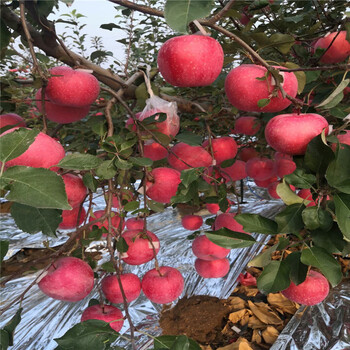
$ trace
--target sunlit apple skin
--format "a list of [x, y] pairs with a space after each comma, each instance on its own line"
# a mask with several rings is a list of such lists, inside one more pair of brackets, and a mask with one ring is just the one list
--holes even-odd
[[181, 181], [180, 176], [180, 172], [174, 169], [162, 167], [156, 168], [151, 171], [150, 174], [153, 179], [153, 182], [149, 181], [146, 182], [146, 195], [151, 199], [158, 202], [163, 203], [170, 203], [172, 197], [176, 195], [177, 189]]
[[284, 114], [273, 117], [266, 126], [265, 131], [265, 136], [266, 140], [271, 147], [277, 151], [291, 155], [301, 155], [305, 154], [308, 144], [313, 138], [322, 133], [324, 128], [327, 136], [329, 128], [327, 120], [319, 114], [297, 114], [293, 113], [291, 114]]
[[61, 176], [64, 182], [64, 183], [67, 196], [69, 205], [73, 208], [78, 206], [82, 203], [86, 196], [88, 191], [81, 178], [78, 176], [71, 174], [65, 174]]
[[305, 305], [315, 305], [323, 301], [327, 296], [329, 292], [329, 284], [327, 279], [323, 275], [316, 271], [310, 270], [304, 282], [296, 286], [292, 281], [289, 287], [281, 292], [285, 297], [297, 303]]
[[200, 235], [202, 236], [197, 236], [194, 240], [192, 244], [192, 250], [194, 255], [198, 258], [209, 261], [214, 260], [225, 258], [230, 252], [230, 249], [225, 248], [218, 245], [210, 241], [205, 235]]
[[257, 180], [261, 181], [266, 180], [270, 178], [275, 174], [274, 167], [274, 161], [270, 159], [265, 157], [259, 157], [261, 158], [256, 157], [258, 158], [253, 158], [248, 160], [246, 164], [246, 171], [247, 175], [255, 180]]
[[[280, 91], [278, 91], [278, 97], [272, 97], [269, 104], [262, 108], [258, 106], [258, 101], [262, 99], [267, 99], [271, 94], [275, 86], [269, 74], [268, 85], [266, 80], [261, 81], [256, 79], [264, 77], [267, 71], [265, 67], [249, 64], [244, 64], [231, 70], [227, 76], [225, 82], [225, 90], [227, 98], [232, 105], [242, 111], [257, 112], [278, 112], [288, 107], [292, 102], [286, 98], [283, 98]], [[283, 88], [288, 95], [295, 97], [297, 93], [298, 83], [294, 73], [280, 72], [284, 77]]]
[[197, 258], [195, 261], [195, 268], [197, 272], [201, 277], [206, 278], [221, 278], [225, 276], [229, 272], [230, 268], [230, 264], [228, 259], [227, 258], [212, 260], [213, 261], [204, 260]]
[[243, 226], [237, 222], [234, 218], [236, 214], [237, 213], [225, 213], [218, 215], [214, 223], [214, 230], [219, 230], [219, 229], [224, 227], [228, 229], [233, 231], [238, 232], [249, 234], [251, 234], [243, 230]]
[[332, 64], [341, 62], [345, 60], [350, 54], [350, 43], [346, 39], [346, 31], [341, 31], [334, 41], [333, 40], [338, 32], [329, 33], [325, 37], [318, 39], [314, 46], [315, 49], [320, 48], [327, 49], [331, 43], [333, 41], [331, 46], [321, 58], [320, 61], [321, 63]]
[[197, 230], [201, 227], [203, 223], [203, 219], [201, 216], [197, 215], [187, 215], [183, 217], [181, 221], [184, 228], [188, 230], [193, 230], [193, 231]]
[[95, 101], [99, 94], [100, 88], [98, 81], [92, 74], [83, 71], [75, 70], [66, 66], [61, 66], [50, 69], [50, 74], [52, 75], [49, 79], [45, 92], [50, 101], [56, 104], [73, 107], [82, 107], [90, 105]]
[[[123, 288], [127, 302], [131, 302], [139, 297], [141, 290], [141, 282], [138, 276], [132, 273], [127, 273], [120, 275], [120, 277]], [[115, 275], [111, 275], [104, 278], [101, 283], [101, 287], [106, 299], [112, 303], [123, 303], [123, 297], [119, 285], [117, 277]]]
[[223, 67], [224, 55], [223, 50], [219, 42], [209, 36], [199, 35], [185, 35], [168, 39], [162, 46], [159, 51], [157, 61], [159, 70], [165, 80], [171, 85], [181, 87], [187, 87], [204, 86], [212, 84], [219, 75]]
[[241, 134], [251, 136], [257, 134], [261, 127], [261, 122], [257, 117], [249, 116], [245, 116], [238, 118], [235, 122], [235, 127], [234, 125], [235, 132]]
[[[58, 170], [58, 168], [53, 166], [59, 163], [61, 159], [65, 157], [65, 151], [61, 144], [51, 137], [41, 132], [36, 136], [34, 141], [25, 152], [16, 158], [13, 159], [6, 162], [6, 167], [10, 167], [18, 165], [24, 166], [28, 166], [36, 168], [52, 168], [49, 170]], [[2, 133], [0, 137], [17, 129], [18, 128], [14, 128]]]
[[144, 226], [145, 222], [143, 218], [129, 218], [125, 223], [127, 231], [128, 230], [142, 230]]
[[247, 177], [246, 168], [246, 162], [245, 162], [241, 160], [236, 160], [234, 164], [229, 167], [224, 168], [220, 168], [221, 173], [227, 182], [236, 181], [241, 180]]
[[117, 332], [121, 331], [124, 321], [122, 312], [117, 308], [111, 305], [103, 305], [103, 307], [98, 304], [89, 307], [85, 309], [83, 313], [81, 318], [81, 322], [83, 322], [91, 319], [104, 321], [108, 323], [110, 322], [110, 327]]
[[40, 290], [45, 294], [52, 298], [59, 300], [74, 302], [84, 299], [92, 290], [94, 283], [94, 272], [88, 264], [82, 260], [74, 257], [64, 257], [57, 260], [51, 265], [47, 271], [48, 272], [38, 283]]
[[26, 124], [23, 118], [17, 114], [13, 113], [6, 113], [8, 114], [4, 114], [0, 115], [0, 129], [6, 126], [13, 125], [13, 126], [24, 127], [26, 126]]
[[83, 223], [86, 217], [86, 212], [84, 208], [82, 207], [79, 218], [79, 223], [78, 221], [78, 217], [80, 208], [79, 206], [69, 210], [63, 210], [62, 213], [62, 221], [57, 228], [62, 229], [71, 229], [75, 228]]
[[180, 296], [184, 288], [184, 281], [183, 277], [180, 272], [176, 269], [172, 267], [166, 266], [161, 266], [159, 269], [161, 274], [155, 269], [149, 270], [144, 276], [142, 280], [142, 290], [148, 299], [155, 303], [162, 304], [170, 303], [176, 299]]
[[[223, 161], [230, 159], [232, 159], [236, 156], [238, 147], [237, 148], [237, 144], [233, 138], [228, 136], [224, 136], [224, 137], [213, 139], [211, 141], [213, 152], [214, 159], [216, 160], [216, 165], [220, 165]], [[203, 142], [202, 146], [210, 153], [211, 153], [209, 144], [209, 140], [207, 140]]]
[[[130, 265], [138, 265], [143, 264], [153, 259], [160, 249], [160, 245], [158, 237], [153, 233], [148, 230], [146, 234], [141, 231], [143, 230], [132, 230], [128, 231], [125, 231], [122, 235], [128, 245], [128, 251], [121, 256], [124, 262]], [[151, 244], [150, 239], [152, 242]]]
[[179, 171], [185, 170], [191, 167], [208, 167], [212, 164], [213, 160], [211, 155], [201, 146], [193, 146], [180, 142], [171, 148], [171, 151], [168, 156], [168, 162], [170, 166]]
[[166, 158], [168, 155], [168, 151], [165, 147], [160, 144], [156, 142], [151, 140], [151, 142], [145, 142], [144, 147], [144, 157], [149, 158], [154, 161], [160, 160]]
[[[47, 119], [48, 119], [54, 122], [62, 124], [66, 124], [78, 121], [82, 119], [88, 115], [90, 109], [90, 105], [85, 106], [81, 107], [73, 107], [60, 105], [53, 103], [46, 98], [45, 105], [45, 111]], [[41, 89], [39, 89], [35, 95], [36, 105], [38, 109], [41, 113], [43, 112], [41, 98]]]

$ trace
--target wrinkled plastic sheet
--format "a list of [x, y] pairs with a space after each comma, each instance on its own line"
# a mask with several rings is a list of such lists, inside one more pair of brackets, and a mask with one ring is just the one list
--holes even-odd
[[[185, 289], [181, 297], [195, 295], [209, 295], [221, 298], [227, 298], [235, 287], [238, 275], [243, 271], [246, 265], [262, 248], [263, 244], [256, 244], [252, 247], [232, 250], [229, 257], [231, 268], [229, 274], [223, 278], [217, 279], [203, 279], [195, 272], [194, 263], [195, 258], [191, 250], [191, 241], [187, 239], [189, 232], [182, 227], [179, 212], [171, 208], [167, 208], [164, 212], [153, 215], [148, 219], [148, 229], [153, 232], [159, 237], [161, 244], [160, 250], [157, 256], [160, 264], [174, 267], [180, 270], [185, 280]], [[91, 298], [99, 298], [98, 287], [96, 285], [88, 297], [81, 301], [74, 303], [63, 302], [49, 298], [42, 293], [35, 284], [24, 299], [21, 306], [23, 307], [22, 319], [16, 330], [14, 338], [14, 346], [10, 349], [19, 350], [49, 350], [57, 348], [57, 344], [53, 339], [58, 338], [80, 321], [81, 315]], [[151, 347], [153, 342], [149, 335], [156, 336], [161, 334], [158, 319], [162, 306], [151, 302], [141, 293], [140, 297], [129, 304], [129, 312], [134, 324], [140, 332], [135, 332], [135, 342], [138, 350], [145, 350]], [[64, 243], [68, 237], [64, 231], [58, 234], [57, 238], [44, 238], [41, 234], [29, 235], [17, 229], [10, 215], [0, 215], [0, 239], [10, 241], [10, 249], [5, 259], [10, 257], [24, 247], [43, 248], [42, 240], [48, 240], [51, 247]], [[280, 200], [269, 200], [265, 190], [251, 187], [252, 183], [248, 182], [245, 191], [245, 198], [246, 204], [242, 205], [243, 212], [247, 211], [261, 214], [267, 217], [274, 217], [281, 209], [283, 204]], [[1, 308], [17, 298], [34, 280], [39, 272], [9, 281], [1, 291]], [[154, 263], [150, 262], [139, 266], [125, 265], [125, 272], [132, 272], [142, 277], [148, 270], [154, 268]], [[12, 318], [19, 307], [18, 303], [3, 314], [0, 321], [0, 329]], [[102, 198], [94, 200], [94, 210], [103, 209], [105, 205]], [[119, 338], [116, 344], [131, 350], [130, 342]], [[129, 337], [129, 326], [126, 320], [121, 332], [125, 337]], [[266, 243], [269, 238], [264, 235], [252, 235], [261, 243]], [[99, 261], [100, 265], [108, 260], [108, 253], [106, 248], [102, 253], [103, 258]], [[204, 219], [214, 216], [207, 213], [202, 213]], [[92, 245], [89, 249], [94, 250], [97, 245], [101, 246], [101, 242], [96, 242], [96, 246]], [[233, 206], [231, 211], [235, 211], [237, 207]], [[274, 348], [274, 350], [281, 350], [285, 348]], [[309, 349], [319, 349], [315, 347]]]

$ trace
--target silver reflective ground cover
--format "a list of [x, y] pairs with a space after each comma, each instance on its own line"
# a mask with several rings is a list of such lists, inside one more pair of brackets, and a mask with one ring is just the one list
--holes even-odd
[[[242, 272], [248, 262], [260, 251], [262, 246], [258, 244], [248, 248], [232, 250], [229, 256], [231, 268], [229, 273], [225, 278], [215, 279], [203, 279], [195, 272], [194, 263], [195, 258], [191, 250], [191, 241], [186, 238], [190, 233], [181, 226], [181, 221], [178, 211], [168, 207], [164, 212], [151, 216], [148, 221], [148, 229], [156, 234], [160, 238], [161, 248], [157, 256], [160, 264], [175, 267], [183, 274], [185, 281], [185, 289], [182, 295], [209, 295], [221, 298], [227, 298], [235, 287], [238, 275]], [[22, 319], [15, 332], [14, 345], [11, 349], [22, 350], [49, 350], [57, 348], [57, 343], [52, 339], [60, 337], [75, 324], [79, 322], [82, 313], [91, 298], [98, 298], [97, 285], [89, 296], [80, 302], [72, 303], [58, 301], [45, 296], [35, 284], [22, 303], [23, 310]], [[140, 350], [148, 349], [154, 343], [145, 333], [155, 336], [162, 334], [158, 324], [158, 315], [163, 306], [151, 303], [142, 293], [138, 299], [130, 303], [129, 311], [134, 324], [144, 333], [136, 333], [136, 344]], [[306, 328], [312, 324], [306, 312], [300, 321], [299, 312], [289, 323], [274, 345], [273, 350], [293, 349], [350, 349], [349, 329], [344, 333], [342, 340], [344, 347], [311, 347], [313, 343], [313, 332], [306, 333]], [[17, 229], [10, 215], [1, 215], [0, 220], [0, 239], [10, 241], [10, 248], [6, 258], [8, 258], [24, 247], [43, 248], [42, 240], [49, 240], [51, 246], [62, 244], [68, 238], [64, 232], [60, 233], [57, 239], [43, 237], [42, 234], [29, 235]], [[283, 203], [277, 200], [269, 200], [264, 190], [254, 188], [252, 193], [249, 189], [245, 194], [245, 199], [248, 203], [242, 205], [243, 212], [250, 212], [259, 213], [267, 217], [273, 217], [281, 210]], [[338, 292], [340, 300], [333, 304], [330, 300], [327, 305], [332, 309], [334, 313], [325, 313], [323, 317], [328, 318], [329, 323], [338, 322], [338, 327], [350, 326], [350, 314], [349, 285]], [[1, 302], [2, 306], [6, 305], [17, 297], [37, 277], [36, 273], [10, 281], [1, 292]], [[125, 271], [134, 273], [141, 277], [150, 269], [154, 267], [153, 261], [139, 266], [125, 265]], [[19, 306], [17, 303], [12, 309], [6, 311], [0, 320], [0, 329], [14, 315]], [[319, 338], [329, 339], [329, 332], [323, 333], [323, 328], [317, 322], [311, 330], [318, 333]], [[298, 347], [298, 338], [306, 334], [312, 334], [307, 339], [303, 339], [304, 344], [310, 343], [310, 347]], [[94, 210], [103, 209], [105, 205], [101, 197], [94, 200], [95, 205]], [[117, 345], [130, 349], [130, 342], [121, 339], [117, 341]], [[268, 237], [263, 235], [254, 235], [258, 241], [264, 243], [268, 242]], [[126, 321], [120, 333], [128, 337], [128, 325]], [[108, 260], [108, 254], [105, 248], [100, 264]], [[102, 242], [97, 242], [88, 249], [93, 250]], [[310, 315], [315, 318], [315, 311], [311, 311]], [[340, 312], [338, 306], [342, 310], [341, 317], [337, 316]], [[214, 215], [205, 214], [204, 219]], [[231, 212], [238, 208], [233, 206]], [[317, 306], [308, 310], [316, 310]], [[300, 326], [303, 330], [298, 332]]]

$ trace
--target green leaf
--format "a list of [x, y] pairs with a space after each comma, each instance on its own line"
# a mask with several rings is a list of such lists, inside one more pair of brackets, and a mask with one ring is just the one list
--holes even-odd
[[87, 350], [105, 350], [109, 349], [110, 345], [119, 337], [119, 333], [115, 332], [108, 323], [100, 320], [88, 320], [77, 324], [69, 330], [60, 338], [54, 339], [62, 349]]
[[308, 266], [302, 263], [301, 260], [301, 252], [294, 252], [290, 254], [289, 254], [285, 260], [289, 264], [290, 268], [290, 278], [293, 282], [295, 285], [299, 285], [301, 283], [305, 281], [307, 274], [308, 270]]
[[2, 50], [8, 46], [10, 42], [12, 36], [10, 31], [8, 29], [4, 22], [5, 21], [0, 21], [0, 50]]
[[10, 336], [8, 332], [2, 329], [0, 331], [0, 350], [7, 350], [10, 345]]
[[345, 241], [342, 233], [339, 228], [335, 223], [331, 229], [327, 231], [323, 230], [312, 231], [311, 234], [312, 240], [314, 245], [320, 247], [324, 249], [330, 253], [336, 253], [341, 254], [348, 243]]
[[308, 207], [303, 210], [302, 215], [303, 220], [305, 224], [305, 227], [311, 230], [315, 230], [319, 228], [326, 231], [330, 229], [332, 227], [333, 223], [333, 219], [330, 213], [329, 212], [315, 206], [313, 207]]
[[101, 163], [96, 169], [96, 174], [99, 178], [103, 180], [107, 180], [112, 178], [116, 175], [117, 171], [117, 169], [114, 164], [114, 160], [113, 159], [111, 160], [106, 160]]
[[[306, 76], [305, 72], [301, 71], [292, 72], [295, 74], [298, 82], [298, 94], [300, 94], [303, 92], [306, 82]], [[299, 68], [301, 68], [296, 64], [291, 62], [287, 62], [283, 64], [284, 67], [292, 69]], [[295, 17], [297, 17], [296, 15]]]
[[79, 170], [89, 170], [97, 168], [102, 162], [102, 160], [94, 155], [77, 153], [73, 153], [68, 155], [67, 155], [62, 159], [58, 165], [60, 167], [64, 169]]
[[288, 186], [284, 179], [283, 182], [277, 185], [276, 190], [277, 193], [286, 205], [298, 204], [299, 203], [304, 203], [309, 204], [305, 200], [298, 196], [295, 192], [291, 190], [290, 186]]
[[0, 240], [0, 263], [2, 262], [7, 253], [9, 246], [9, 241], [4, 241]]
[[[188, 350], [201, 350], [201, 347], [193, 340], [183, 335], [178, 336], [174, 335], [163, 335], [155, 338], [154, 339], [154, 350], [156, 350], [173, 349], [174, 344], [177, 344], [186, 343], [185, 339], [183, 338], [186, 338], [189, 345]], [[181, 350], [181, 348], [174, 348], [174, 349]]]
[[298, 234], [300, 230], [304, 227], [304, 225], [301, 214], [305, 207], [303, 204], [293, 204], [286, 207], [283, 211], [276, 215], [275, 220], [278, 225], [278, 229], [279, 233], [289, 234], [292, 233]]
[[271, 255], [277, 250], [278, 246], [278, 244], [275, 244], [264, 251], [251, 260], [251, 261], [247, 264], [249, 268], [251, 266], [258, 267], [264, 267], [268, 265], [271, 261]]
[[140, 205], [140, 202], [136, 201], [132, 201], [128, 202], [124, 207], [124, 210], [128, 212], [133, 211], [138, 209]]
[[178, 141], [183, 142], [189, 145], [193, 146], [197, 146], [202, 144], [202, 139], [200, 135], [197, 135], [190, 132], [185, 132], [178, 134], [176, 137]]
[[184, 186], [187, 187], [193, 182], [197, 180], [199, 178], [199, 174], [197, 170], [198, 169], [187, 169], [181, 171], [181, 181]]
[[101, 269], [102, 269], [107, 272], [113, 273], [117, 272], [116, 271], [112, 262], [111, 261], [107, 261], [109, 262], [104, 263], [101, 265]]
[[292, 174], [286, 175], [284, 176], [284, 180], [288, 183], [298, 188], [305, 188], [303, 189], [311, 188], [314, 183], [316, 183], [316, 176], [312, 174], [307, 174], [304, 169], [297, 168]]
[[61, 210], [57, 209], [43, 209], [17, 203], [13, 203], [11, 207], [11, 214], [14, 219], [16, 224], [18, 228], [25, 232], [32, 234], [40, 232], [48, 236], [56, 237], [56, 231], [59, 225], [62, 221]]
[[337, 285], [341, 280], [342, 278], [341, 266], [337, 260], [333, 256], [333, 255], [328, 252], [324, 249], [319, 247], [308, 247], [308, 248], [303, 250], [301, 256], [301, 262], [306, 265], [310, 265], [315, 267], [319, 269], [324, 276], [326, 277], [333, 287]]
[[109, 56], [113, 56], [113, 53], [110, 51], [97, 50], [93, 52], [92, 52], [90, 56], [90, 60], [92, 61], [98, 58], [103, 57]]
[[209, 15], [213, 7], [213, 0], [180, 0], [182, 1], [174, 0], [167, 0], [165, 6], [164, 13], [165, 19], [167, 23], [174, 31], [182, 33], [186, 33], [188, 24], [194, 20], [203, 18]]
[[189, 339], [184, 335], [179, 335], [176, 339], [172, 345], [170, 349], [173, 350], [189, 350], [190, 346]]
[[130, 161], [135, 165], [146, 167], [148, 167], [152, 166], [153, 162], [150, 158], [142, 157], [137, 157], [139, 158], [134, 157], [130, 157], [129, 160]]
[[330, 147], [324, 143], [322, 139], [322, 135], [318, 135], [309, 142], [311, 143], [308, 144], [304, 159], [305, 165], [307, 167], [312, 171], [320, 176], [323, 176], [329, 164], [335, 157], [334, 153]]
[[276, 222], [270, 219], [264, 217], [258, 214], [239, 214], [235, 216], [235, 220], [243, 226], [244, 231], [251, 233], [272, 234], [272, 235], [277, 234], [277, 229], [278, 227]]
[[164, 205], [161, 203], [151, 200], [148, 199], [147, 202], [148, 207], [153, 211], [156, 212], [162, 212], [164, 209]]
[[294, 37], [288, 34], [274, 33], [270, 38], [270, 44], [283, 54], [287, 54], [290, 50], [293, 45], [294, 45], [295, 41]]
[[7, 200], [16, 202], [38, 208], [70, 210], [71, 208], [68, 203], [63, 180], [61, 176], [54, 172], [43, 168], [34, 168], [22, 166], [15, 166], [6, 170], [0, 180], [10, 183], [10, 193], [6, 196]]
[[127, 161], [120, 158], [119, 159], [115, 159], [115, 165], [118, 169], [125, 170], [131, 169], [133, 166], [133, 164], [132, 163]]
[[261, 108], [265, 107], [266, 106], [270, 103], [271, 100], [268, 98], [262, 98], [264, 99], [260, 99], [257, 103], [258, 107]]
[[86, 187], [93, 192], [94, 192], [97, 190], [99, 182], [98, 184], [98, 182], [93, 175], [89, 172], [83, 175], [83, 182]]
[[34, 141], [36, 137], [39, 133], [39, 130], [33, 129], [20, 128], [0, 137], [0, 162], [6, 162], [19, 156], [25, 152]]
[[321, 107], [326, 108], [326, 109], [335, 107], [343, 98], [343, 91], [348, 85], [350, 81], [350, 79], [344, 79], [329, 96], [317, 106], [316, 105], [316, 109]]
[[350, 194], [350, 146], [345, 144], [341, 144], [341, 147], [337, 150], [335, 159], [330, 163], [326, 172], [326, 178], [330, 186], [334, 187], [340, 191], [345, 193]]
[[348, 194], [340, 193], [334, 195], [335, 211], [335, 213], [337, 217], [337, 221], [340, 229], [343, 234], [345, 239], [350, 242], [350, 195]]
[[306, 84], [308, 84], [310, 83], [318, 80], [321, 74], [321, 70], [317, 70], [319, 71], [307, 71], [306, 74]]
[[13, 344], [13, 338], [16, 327], [17, 327], [21, 320], [21, 314], [23, 309], [21, 308], [17, 310], [17, 311], [13, 318], [7, 323], [3, 329], [3, 330], [7, 332], [9, 337], [8, 338], [8, 343], [11, 347]]
[[99, 305], [100, 304], [99, 300], [95, 299], [90, 299], [88, 305], [88, 307], [96, 305]]
[[232, 249], [239, 248], [248, 247], [252, 245], [256, 242], [254, 238], [247, 234], [239, 232], [232, 231], [226, 228], [222, 228], [215, 231], [206, 231], [205, 233], [208, 239], [214, 243], [222, 247]]
[[108, 30], [112, 31], [115, 27], [116, 29], [120, 29], [122, 28], [118, 25], [114, 23], [107, 23], [109, 24], [103, 24], [99, 26], [101, 27], [99, 28]]
[[257, 286], [260, 291], [265, 294], [271, 293], [275, 293], [285, 289], [290, 285], [290, 280], [289, 275], [290, 271], [289, 264], [284, 260], [282, 261], [271, 261], [269, 265], [265, 266], [263, 271], [257, 280]]

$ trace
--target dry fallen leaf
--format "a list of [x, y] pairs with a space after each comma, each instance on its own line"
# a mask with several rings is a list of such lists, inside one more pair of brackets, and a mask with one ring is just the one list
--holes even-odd
[[230, 307], [231, 310], [232, 308], [232, 311], [242, 310], [242, 309], [246, 308], [246, 303], [242, 298], [238, 297], [229, 297], [227, 300], [227, 302], [225, 304]]
[[279, 334], [278, 330], [274, 327], [273, 326], [269, 326], [263, 331], [262, 332], [262, 336], [264, 340], [267, 344], [273, 344], [276, 340]]
[[259, 291], [256, 286], [246, 286], [240, 285], [238, 288], [238, 293], [243, 294], [244, 294], [249, 297], [255, 297], [259, 292]]
[[264, 329], [268, 326], [267, 325], [259, 320], [256, 316], [252, 315], [253, 316], [249, 317], [248, 326], [249, 328], [256, 329]]
[[253, 349], [250, 345], [250, 343], [246, 340], [248, 339], [242, 338], [240, 337], [237, 341], [228, 345], [223, 347], [217, 348], [217, 350], [253, 350]]
[[285, 297], [280, 293], [269, 293], [267, 297], [268, 303], [273, 307], [283, 314], [285, 313], [292, 314], [292, 315], [297, 311], [300, 306], [296, 303], [291, 301]]
[[204, 350], [213, 350], [211, 346], [209, 345], [200, 345], [201, 349]]
[[248, 309], [243, 309], [229, 314], [229, 317], [228, 317], [231, 322], [235, 324], [239, 323], [241, 321], [243, 321], [243, 323], [241, 322], [241, 325], [245, 325], [248, 321], [250, 315], [252, 315], [252, 312]]
[[256, 343], [259, 344], [262, 342], [262, 339], [260, 330], [256, 329], [254, 329], [253, 332], [251, 341]]
[[252, 302], [248, 300], [248, 305], [251, 310], [258, 319], [264, 323], [270, 325], [279, 325], [283, 324], [283, 322], [279, 316], [266, 304], [262, 302], [256, 303], [255, 304]]

